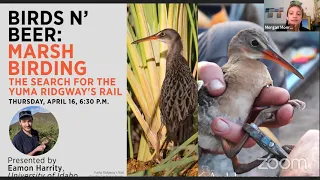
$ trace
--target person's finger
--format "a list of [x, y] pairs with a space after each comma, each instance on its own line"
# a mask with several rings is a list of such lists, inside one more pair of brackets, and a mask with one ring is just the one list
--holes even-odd
[[[223, 118], [218, 117], [213, 119], [211, 126], [212, 131], [217, 135], [220, 136], [225, 139], [236, 144], [241, 140], [244, 135], [244, 132], [241, 126], [237, 124], [227, 120]], [[253, 139], [249, 138], [246, 142], [244, 146], [245, 148], [249, 148], [255, 145], [255, 141]]]
[[277, 105], [281, 105], [287, 103], [290, 98], [290, 95], [288, 91], [284, 89], [279, 87], [275, 87], [271, 86], [272, 87], [264, 88], [256, 99], [254, 105], [257, 106], [264, 106]]
[[276, 121], [264, 123], [260, 125], [262, 126], [270, 128], [277, 128], [288, 124], [292, 121], [294, 112], [293, 107], [289, 104], [284, 104], [276, 113]]
[[199, 74], [199, 79], [203, 80], [205, 86], [207, 86], [210, 95], [215, 96], [219, 96], [225, 91], [226, 87], [225, 82], [223, 77], [223, 73], [221, 69], [217, 64], [208, 62], [200, 62], [198, 66]]

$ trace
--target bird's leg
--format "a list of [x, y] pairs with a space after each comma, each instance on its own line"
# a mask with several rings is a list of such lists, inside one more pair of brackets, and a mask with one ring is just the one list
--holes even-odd
[[[222, 146], [227, 157], [231, 158], [237, 155], [241, 150], [246, 142], [249, 138], [250, 137], [248, 133], [245, 133], [241, 140], [233, 147], [231, 147], [225, 139], [222, 139]], [[253, 123], [257, 125], [258, 126], [262, 123], [264, 122], [273, 121], [275, 118], [274, 114], [271, 112], [273, 112], [279, 109], [278, 107], [270, 107], [272, 108], [268, 108], [260, 112]]]
[[253, 123], [257, 125], [258, 126], [263, 123], [268, 122], [275, 121], [275, 115], [274, 113], [282, 106], [275, 106], [273, 107], [267, 108], [261, 111], [258, 115]]
[[238, 143], [234, 146], [232, 147], [228, 142], [228, 141], [223, 138], [221, 138], [221, 141], [224, 152], [225, 153], [227, 157], [232, 158], [236, 156], [241, 150], [243, 147], [245, 143], [249, 138], [249, 134], [245, 133], [243, 137], [242, 138], [239, 143]]
[[[246, 164], [240, 164], [237, 159], [236, 154], [239, 153], [245, 143], [249, 137], [250, 136], [247, 132], [236, 146], [232, 147], [231, 147], [225, 139], [222, 139], [222, 143], [224, 151], [227, 156], [232, 159], [233, 167], [236, 173], [239, 174], [247, 172], [251, 170], [261, 164], [264, 161], [258, 159], [250, 163]], [[275, 106], [262, 110], [258, 115], [253, 123], [257, 125], [258, 126], [263, 123], [273, 121], [275, 121], [275, 112], [281, 108], [283, 106]], [[299, 109], [304, 109], [306, 104], [302, 101], [295, 99], [294, 100], [290, 100], [286, 103], [293, 106], [294, 110]], [[288, 154], [289, 154], [294, 147], [294, 145], [286, 145], [282, 147]], [[272, 154], [268, 154], [268, 155], [262, 157], [261, 159], [267, 158], [271, 158]]]
[[303, 110], [306, 106], [305, 102], [302, 101], [297, 99], [292, 99], [294, 100], [290, 100], [286, 103], [292, 105], [295, 111], [296, 110]]
[[[223, 149], [227, 157], [232, 158], [238, 154], [241, 150], [246, 142], [249, 138], [250, 137], [248, 133], [245, 133], [241, 140], [235, 146], [231, 147], [225, 139], [221, 138], [222, 144]], [[263, 123], [266, 122], [273, 121], [275, 120], [275, 116], [273, 112], [277, 111], [280, 107], [276, 106], [274, 107], [268, 108], [261, 111], [258, 115], [253, 123], [257, 125], [258, 126]]]
[[[285, 145], [281, 147], [283, 148], [282, 149], [288, 153], [289, 154], [290, 154], [292, 150], [295, 146], [293, 145]], [[281, 162], [282, 165], [285, 161], [281, 161], [281, 159], [277, 159]]]
[[[228, 142], [228, 141], [222, 138], [220, 138], [222, 144], [223, 150], [227, 157], [232, 158], [236, 156], [241, 150], [243, 147], [245, 143], [249, 138], [250, 137], [248, 133], [245, 133], [241, 140], [236, 145], [232, 147]], [[249, 115], [246, 120], [245, 122], [247, 122], [249, 117], [251, 116]]]
[[[225, 139], [221, 138], [221, 141], [223, 149], [227, 157], [232, 158], [237, 154], [238, 154], [243, 147], [245, 143], [249, 138], [249, 134], [247, 133], [245, 133], [245, 134], [242, 138], [239, 143], [238, 143], [233, 147], [230, 146], [230, 145]], [[275, 112], [281, 108], [283, 106], [275, 106], [263, 110], [260, 112], [253, 123], [257, 125], [258, 126], [263, 123], [268, 122], [275, 121]], [[286, 103], [293, 106], [294, 110], [299, 109], [303, 109], [305, 108], [305, 104], [304, 102], [297, 99], [293, 99], [295, 100], [290, 100]]]
[[232, 162], [234, 171], [238, 174], [242, 174], [247, 172], [255, 168], [261, 164], [265, 159], [265, 158], [269, 159], [272, 155], [270, 154], [268, 154], [264, 156], [249, 163], [243, 164], [239, 163], [237, 156], [235, 156], [232, 158]]
[[164, 125], [163, 124], [162, 122], [158, 132], [157, 133], [157, 142], [155, 160], [157, 163], [160, 163], [160, 143], [162, 136], [162, 130]]
[[[273, 154], [268, 154], [252, 162], [245, 164], [240, 164], [237, 158], [237, 155], [230, 159], [232, 159], [233, 168], [236, 173], [239, 174], [245, 173], [255, 168], [261, 164], [262, 162], [266, 160], [267, 161], [271, 158], [275, 157], [274, 156]], [[289, 154], [294, 147], [294, 145], [285, 145], [281, 147]]]
[[162, 150], [163, 153], [162, 158], [165, 159], [167, 155], [167, 152], [168, 146], [170, 142], [169, 142], [167, 138], [160, 149], [160, 153]]
[[157, 133], [157, 136], [159, 144], [160, 144], [160, 141], [162, 137], [162, 130], [164, 126], [162, 122], [161, 125]]
[[293, 145], [285, 145], [281, 147], [284, 149], [288, 154], [290, 154], [292, 150], [295, 146]]
[[[269, 108], [268, 108], [261, 111], [253, 123], [257, 125], [258, 126], [262, 124], [263, 123], [274, 121], [276, 121], [276, 114], [275, 114], [277, 110], [278, 110], [283, 106], [274, 106]], [[297, 99], [292, 99], [294, 100], [290, 100], [285, 104], [289, 104], [293, 106], [294, 110], [303, 110], [306, 106], [306, 104], [304, 102]]]

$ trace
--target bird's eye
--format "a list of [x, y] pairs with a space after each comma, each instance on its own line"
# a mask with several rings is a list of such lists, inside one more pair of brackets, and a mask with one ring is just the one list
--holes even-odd
[[255, 47], [257, 47], [259, 45], [258, 41], [254, 39], [254, 40], [251, 41], [251, 45]]
[[166, 34], [162, 32], [161, 31], [160, 36], [164, 37], [165, 35]]

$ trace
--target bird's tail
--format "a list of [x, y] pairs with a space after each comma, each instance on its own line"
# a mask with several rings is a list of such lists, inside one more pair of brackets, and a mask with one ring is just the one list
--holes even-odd
[[167, 129], [166, 140], [167, 141], [169, 142], [172, 141], [174, 142], [174, 146], [180, 145], [184, 143], [187, 140], [194, 134], [193, 121], [193, 115], [190, 115], [185, 119], [183, 124], [179, 127], [172, 127]]
[[167, 129], [166, 139], [161, 148], [160, 151], [163, 149], [167, 149], [168, 143], [172, 141], [174, 142], [173, 146], [178, 146], [182, 144], [187, 140], [193, 135], [193, 116], [189, 116], [186, 120], [185, 118], [185, 123], [181, 126], [177, 128], [169, 129]]
[[194, 122], [193, 124], [193, 115], [190, 115], [186, 120], [186, 121], [183, 126], [182, 125], [179, 129], [179, 132], [178, 137], [179, 137], [178, 141], [179, 145], [180, 145], [190, 138], [193, 134], [194, 129], [193, 126]]

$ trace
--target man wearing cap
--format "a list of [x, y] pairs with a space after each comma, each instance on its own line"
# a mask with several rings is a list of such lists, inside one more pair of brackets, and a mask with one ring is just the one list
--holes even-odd
[[19, 114], [19, 123], [21, 127], [21, 131], [15, 135], [12, 141], [13, 145], [21, 152], [28, 155], [33, 156], [39, 155], [39, 152], [43, 151], [46, 147], [43, 143], [39, 145], [39, 138], [38, 131], [32, 129], [33, 117], [31, 113], [31, 111], [21, 111]]

